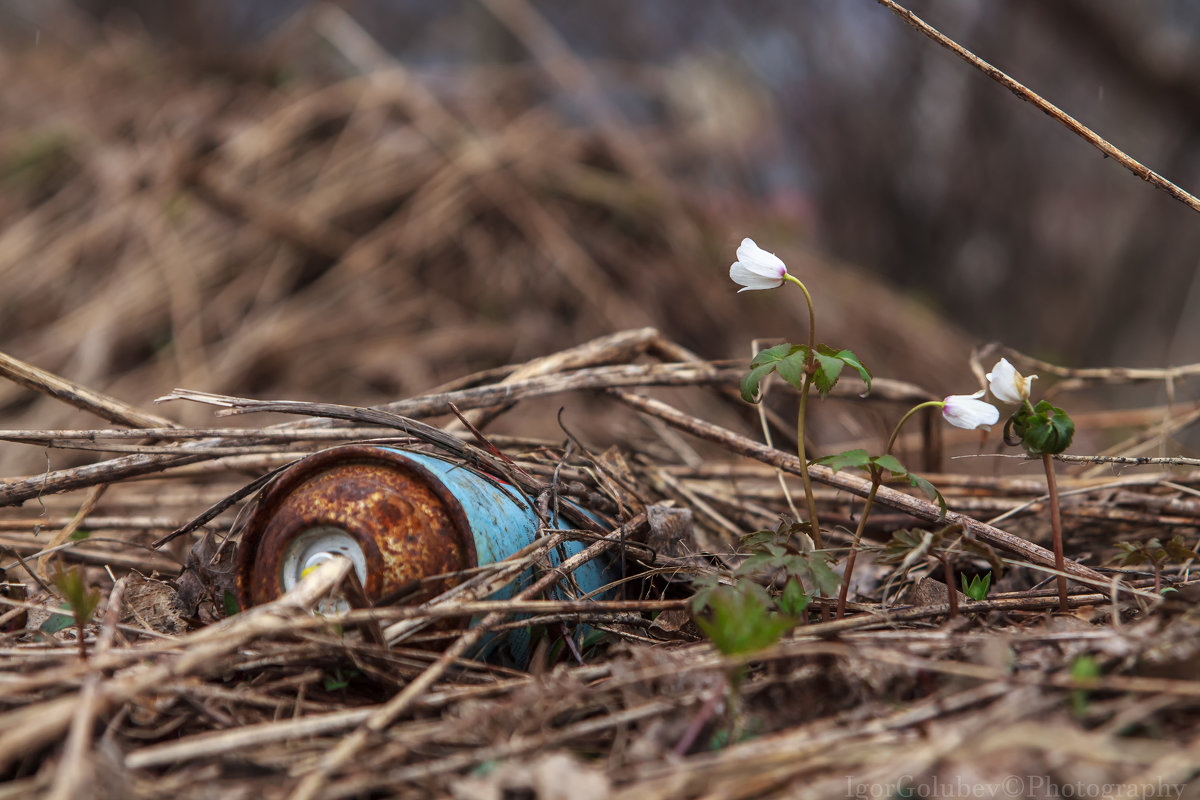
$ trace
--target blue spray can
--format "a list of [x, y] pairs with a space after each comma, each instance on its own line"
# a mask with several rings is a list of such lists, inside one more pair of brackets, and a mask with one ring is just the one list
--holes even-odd
[[[270, 601], [297, 584], [307, 569], [336, 554], [349, 558], [369, 600], [380, 603], [420, 586], [423, 579], [498, 562], [533, 543], [543, 525], [528, 499], [509, 483], [442, 457], [391, 446], [354, 444], [330, 448], [298, 461], [273, 481], [263, 493], [246, 526], [239, 551], [237, 589], [242, 608]], [[592, 594], [617, 578], [609, 560], [601, 557], [579, 567], [573, 574], [579, 589]], [[520, 664], [528, 660], [528, 634], [506, 637], [507, 653], [499, 654], [503, 661]], [[549, 554], [552, 564], [581, 551], [583, 544], [570, 541]], [[493, 600], [509, 597], [533, 576], [528, 571], [493, 595]], [[411, 597], [418, 602], [448, 587], [447, 583], [426, 584]]]

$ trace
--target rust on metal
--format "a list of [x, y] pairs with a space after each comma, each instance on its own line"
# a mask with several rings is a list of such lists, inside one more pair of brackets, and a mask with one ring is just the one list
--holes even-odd
[[[424, 577], [461, 570], [477, 563], [474, 539], [460, 502], [425, 468], [384, 449], [363, 445], [335, 447], [306, 458], [282, 474], [266, 491], [250, 518], [239, 550], [238, 595], [243, 608], [267, 602], [280, 595], [287, 548], [314, 531], [329, 530], [361, 547], [365, 574], [360, 576], [367, 597], [376, 603]], [[424, 586], [421, 597], [446, 587]]]

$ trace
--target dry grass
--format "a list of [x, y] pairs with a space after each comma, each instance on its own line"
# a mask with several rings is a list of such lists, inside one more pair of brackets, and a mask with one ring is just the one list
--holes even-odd
[[[689, 167], [723, 153], [699, 153], [686, 128], [631, 132], [601, 109], [583, 130], [530, 101], [532, 77], [517, 71], [427, 84], [388, 59], [342, 13], [325, 6], [288, 35], [330, 45], [354, 74], [336, 82], [283, 84], [187, 74], [138, 40], [111, 33], [87, 58], [56, 49], [2, 56], [6, 193], [0, 195], [3, 350], [45, 371], [6, 361], [0, 399], [7, 417], [0, 486], [0, 543], [14, 588], [0, 602], [0, 797], [641, 797], [882, 796], [908, 785], [944, 797], [991, 785], [1017, 796], [1052, 797], [1070, 785], [1152, 796], [1193, 780], [1200, 746], [1197, 615], [1188, 597], [1171, 605], [1148, 593], [1149, 573], [1101, 569], [1117, 540], [1196, 533], [1200, 476], [1192, 462], [1061, 465], [1073, 614], [1051, 615], [1043, 482], [983, 459], [947, 460], [982, 449], [975, 436], [943, 436], [935, 426], [900, 443], [970, 527], [1011, 559], [991, 597], [950, 620], [940, 594], [900, 594], [911, 581], [863, 558], [851, 617], [823, 622], [824, 611], [752, 660], [739, 709], [724, 709], [726, 671], [734, 664], [699, 638], [685, 611], [690, 575], [729, 574], [740, 533], [773, 526], [789, 509], [778, 471], [794, 472], [787, 396], [772, 392], [775, 450], [745, 438], [759, 424], [734, 391], [742, 365], [706, 359], [738, 354], [752, 335], [777, 333], [746, 313], [722, 278], [742, 211], [689, 182]], [[161, 542], [268, 471], [332, 443], [396, 436], [507, 475], [535, 499], [552, 488], [613, 521], [588, 537], [587, 557], [620, 550], [630, 579], [620, 600], [588, 604], [568, 596], [553, 570], [516, 602], [487, 602], [487, 585], [461, 586], [419, 606], [383, 606], [331, 620], [310, 613], [319, 598], [341, 589], [345, 569], [331, 564], [280, 600], [227, 618], [219, 593], [229, 556], [211, 563], [211, 543], [236, 529], [237, 504], [219, 508], [192, 532]], [[881, 371], [873, 398], [859, 400], [854, 386], [821, 405], [823, 449], [874, 445], [905, 405], [962, 385], [969, 344], [950, 327], [812, 256], [800, 263], [822, 305], [822, 338], [848, 342]], [[1077, 414], [1085, 446], [1132, 458], [1156, 456], [1200, 411], [1179, 406]], [[52, 560], [83, 564], [105, 595], [81, 662], [72, 630], [39, 630], [59, 600], [30, 573], [45, 575]], [[847, 547], [866, 482], [818, 469], [818, 498], [834, 549]], [[529, 670], [514, 671], [466, 658], [472, 640], [509, 625], [544, 631]], [[929, 525], [937, 510], [916, 496], [884, 490], [867, 536], [878, 544], [899, 527]], [[148, 405], [174, 386], [293, 401], [265, 404], [184, 392], [185, 397], [272, 416], [218, 429], [204, 404]], [[1059, 372], [1057, 392], [1087, 391], [1102, 383], [1195, 380], [1190, 370]], [[606, 635], [577, 658], [560, 642], [581, 621]], [[658, 520], [664, 507], [690, 509], [692, 521], [667, 535]], [[450, 414], [452, 402], [512, 463], [499, 458]], [[1071, 671], [1082, 655], [1094, 658], [1101, 675], [1081, 682]], [[509, 566], [524, 570], [557, 541], [553, 537]], [[723, 740], [736, 712], [747, 735], [736, 743]], [[867, 302], [878, 314], [858, 325], [852, 303]], [[1190, 564], [1175, 564], [1166, 579], [1186, 583]], [[474, 629], [431, 626], [481, 617]]]
[[[473, 442], [419, 422], [454, 402], [466, 410], [493, 408], [502, 385], [519, 404], [541, 393], [660, 383], [730, 385], [731, 372], [706, 363], [591, 367], [616, 360], [673, 348], [647, 333], [609, 338], [550, 359], [565, 372], [535, 362], [511, 371], [541, 377], [490, 384], [392, 404], [390, 411], [176, 393], [236, 411], [289, 412], [315, 419], [255, 429], [141, 429], [4, 433], [59, 447], [169, 437], [173, 444], [124, 445], [135, 452], [92, 467], [42, 476], [48, 493], [68, 478], [109, 488], [98, 507], [81, 513], [88, 537], [68, 540], [59, 557], [129, 573], [110, 586], [102, 623], [88, 628], [90, 658], [80, 662], [71, 629], [51, 636], [36, 631], [55, 598], [39, 589], [4, 604], [29, 611], [29, 622], [8, 635], [0, 752], [17, 796], [97, 785], [109, 796], [499, 796], [506, 788], [551, 796], [565, 781], [585, 796], [758, 796], [780, 792], [820, 798], [850, 784], [858, 794], [906, 778], [917, 787], [935, 781], [1176, 785], [1191, 779], [1199, 682], [1192, 681], [1197, 622], [1187, 602], [1157, 611], [1145, 574], [1096, 571], [1071, 563], [1078, 584], [1070, 615], [1049, 616], [1058, 599], [1039, 587], [1051, 555], [1007, 531], [1045, 539], [1038, 480], [937, 475], [952, 508], [1003, 515], [1006, 531], [993, 544], [1013, 555], [998, 592], [947, 622], [944, 594], [896, 597], [905, 584], [879, 565], [861, 571], [860, 601], [846, 620], [810, 623], [754, 658], [738, 711], [750, 736], [723, 747], [726, 659], [698, 638], [685, 610], [689, 574], [726, 571], [736, 561], [737, 533], [770, 526], [788, 510], [772, 465], [796, 472], [792, 457], [654, 401], [622, 396], [656, 420], [719, 444], [738, 460], [701, 461], [679, 436], [658, 426], [659, 438], [602, 454], [566, 453], [544, 442], [496, 438], [512, 463]], [[551, 488], [621, 523], [564, 566], [566, 571], [608, 549], [626, 553], [625, 600], [580, 603], [550, 590], [562, 575], [553, 570], [513, 601], [484, 602], [491, 585], [454, 589], [420, 606], [359, 610], [339, 618], [312, 616], [310, 609], [345, 578], [345, 561], [317, 572], [281, 600], [225, 619], [220, 599], [140, 575], [175, 573], [187, 556], [186, 538], [156, 553], [150, 542], [198, 508], [240, 488], [248, 478], [331, 442], [397, 433], [503, 475], [536, 498]], [[1195, 531], [1197, 472], [1182, 470], [1169, 481], [1159, 474], [1065, 480], [1070, 551], [1095, 564], [1112, 551], [1111, 539], [1142, 529]], [[464, 657], [483, 632], [513, 627], [516, 613], [547, 633], [527, 673], [491, 666]], [[6, 517], [5, 545], [31, 565], [47, 539], [40, 527], [68, 527], [76, 504], [68, 495], [42, 494], [40, 516]], [[818, 469], [824, 518], [847, 524], [867, 482]], [[936, 517], [936, 506], [886, 489], [876, 500], [896, 512], [878, 516], [872, 533], [885, 537], [901, 517]], [[575, 659], [553, 642], [581, 621], [607, 636]], [[220, 593], [222, 567], [205, 567], [205, 538], [189, 560], [190, 585]], [[689, 522], [667, 534], [647, 520], [671, 506], [691, 509]], [[204, 524], [203, 534], [224, 535], [236, 522], [228, 509]], [[1102, 676], [1081, 681], [1071, 668], [1085, 654], [1099, 664]], [[519, 554], [514, 569], [530, 566], [558, 540], [551, 535], [536, 551]], [[428, 628], [429, 622], [482, 619], [470, 632]], [[139, 479], [122, 473], [134, 457], [148, 463]], [[1168, 581], [1186, 579], [1185, 565], [1168, 570]]]

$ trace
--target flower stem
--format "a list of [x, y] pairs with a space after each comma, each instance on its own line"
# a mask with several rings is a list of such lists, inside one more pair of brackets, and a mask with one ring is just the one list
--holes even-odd
[[85, 631], [84, 624], [76, 612], [75, 622], [76, 634], [78, 645], [79, 659], [84, 662], [87, 662], [88, 656], [85, 641]]
[[[865, 502], [844, 569], [835, 616], [839, 620], [844, 614], [850, 580], [852, 576], [862, 535], [878, 489], [882, 481], [882, 470], [872, 466], [872, 484]], [[903, 425], [915, 414], [922, 409], [944, 405], [943, 401], [926, 401], [912, 408], [898, 421], [888, 441], [885, 453], [890, 455]]]
[[789, 273], [784, 278], [794, 283], [804, 292], [807, 303], [809, 315], [809, 337], [808, 341], [810, 361], [816, 346], [814, 306], [811, 295], [805, 285], [800, 280]]
[[917, 405], [912, 408], [902, 417], [894, 428], [885, 451], [886, 454], [891, 454], [893, 448], [903, 425], [914, 415], [919, 411], [927, 408], [936, 407], [945, 407], [944, 401], [927, 401]]
[[743, 728], [743, 723], [740, 706], [740, 689], [748, 668], [744, 664], [727, 673], [728, 679], [728, 686], [730, 733], [729, 746], [734, 745], [740, 740]]
[[805, 424], [807, 409], [807, 405], [811, 384], [811, 376], [806, 374], [802, 385], [799, 408], [797, 415], [797, 449], [800, 465], [801, 477], [809, 515], [810, 533], [815, 549], [821, 549], [822, 544], [816, 504], [806, 456], [805, 433]]
[[1052, 457], [1050, 454], [1043, 454], [1043, 463], [1047, 480], [1053, 538], [1053, 548], [1055, 559], [1055, 566], [1057, 573], [1057, 585], [1060, 603], [1060, 611], [1065, 612], [1069, 610], [1063, 550], [1061, 515]]
[[881, 483], [881, 472], [877, 469], [872, 469], [872, 484], [864, 505], [843, 573], [835, 615], [835, 620], [843, 617], [847, 600], [849, 584], [854, 568], [861, 538], [878, 489]]
[[808, 401], [815, 364], [815, 314], [811, 294], [802, 282], [789, 273], [784, 278], [798, 285], [804, 294], [808, 309], [809, 326], [808, 351], [805, 368], [805, 376], [802, 384], [799, 408], [797, 414], [797, 451], [800, 463], [801, 476], [809, 517], [810, 534], [815, 548], [820, 549], [822, 545], [817, 509], [806, 457], [805, 432]]

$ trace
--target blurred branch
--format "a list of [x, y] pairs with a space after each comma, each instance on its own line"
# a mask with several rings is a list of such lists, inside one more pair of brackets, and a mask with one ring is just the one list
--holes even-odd
[[1175, 114], [1187, 115], [1193, 124], [1200, 124], [1200, 85], [1193, 71], [1177, 65], [1166, 55], [1160, 43], [1151, 38], [1130, 36], [1128, 28], [1106, 8], [1084, 0], [1059, 0], [1053, 3], [1025, 2], [1028, 7], [1047, 19], [1063, 33], [1072, 37], [1095, 56], [1116, 67], [1122, 76], [1134, 82], [1140, 96], [1152, 96], [1155, 101]]
[[1032, 104], [1090, 143], [1104, 154], [1115, 159], [1135, 175], [1165, 191], [1173, 197], [1190, 206], [1193, 210], [1200, 211], [1200, 200], [1114, 146], [1086, 126], [1005, 73], [983, 60], [930, 26], [910, 11], [891, 0], [876, 0], [911, 26], [1010, 90], [1018, 97]]

